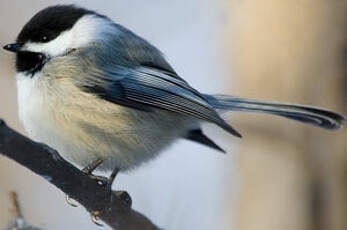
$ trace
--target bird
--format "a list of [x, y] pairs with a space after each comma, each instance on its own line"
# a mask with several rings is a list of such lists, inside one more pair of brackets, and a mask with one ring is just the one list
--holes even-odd
[[240, 133], [221, 115], [239, 111], [260, 112], [276, 115], [328, 129], [339, 129], [346, 117], [338, 113], [326, 109], [313, 106], [224, 95], [213, 95], [201, 93], [180, 76], [169, 64], [160, 50], [138, 35], [107, 17], [94, 11], [74, 5], [55, 5], [43, 9], [36, 14], [26, 23], [17, 36], [16, 41], [2, 48], [15, 53], [15, 66], [19, 117], [29, 137], [38, 142], [42, 142], [57, 150], [62, 157], [81, 168], [86, 174], [91, 175], [95, 169], [111, 172], [110, 177], [104, 181], [109, 190], [118, 172], [133, 169], [154, 158], [180, 138], [196, 142], [221, 152], [226, 152], [210, 138], [206, 136], [201, 127], [203, 123], [212, 123], [234, 136], [241, 137]]

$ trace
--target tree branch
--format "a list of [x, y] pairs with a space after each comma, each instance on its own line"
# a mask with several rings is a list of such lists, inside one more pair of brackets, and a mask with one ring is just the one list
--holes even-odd
[[53, 149], [43, 144], [37, 143], [20, 134], [7, 126], [3, 120], [0, 120], [0, 153], [15, 161], [39, 175], [45, 179], [85, 207], [91, 213], [97, 213], [100, 219], [116, 230], [159, 230], [148, 218], [131, 208], [131, 199], [127, 192], [121, 191], [109, 193], [104, 186], [100, 185], [98, 180], [88, 176], [65, 160]]

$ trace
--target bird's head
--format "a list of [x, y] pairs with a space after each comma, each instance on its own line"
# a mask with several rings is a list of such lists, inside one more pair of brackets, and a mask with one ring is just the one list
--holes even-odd
[[16, 53], [16, 68], [17, 72], [32, 76], [37, 72], [41, 70], [46, 63], [53, 58], [60, 56], [66, 55], [73, 51], [87, 46], [91, 43], [98, 40], [103, 39], [103, 34], [111, 29], [109, 28], [115, 25], [108, 18], [93, 11], [71, 5], [58, 5], [45, 8], [32, 17], [24, 26], [18, 36], [15, 43], [9, 44], [2, 48]]

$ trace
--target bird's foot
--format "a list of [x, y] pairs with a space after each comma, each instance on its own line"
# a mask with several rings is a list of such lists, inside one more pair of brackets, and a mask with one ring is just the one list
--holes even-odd
[[[87, 165], [84, 169], [83, 167], [82, 172], [89, 176], [93, 179], [95, 179], [97, 180], [99, 185], [106, 186], [108, 182], [108, 178], [100, 176], [96, 176], [92, 175], [92, 173], [99, 165], [103, 163], [103, 160], [99, 159], [98, 159]], [[66, 201], [70, 206], [74, 207], [78, 207], [78, 204], [77, 206], [67, 194], [65, 197]], [[49, 148], [48, 145], [47, 147]]]
[[101, 213], [98, 211], [92, 211], [91, 214], [91, 219], [94, 224], [100, 227], [101, 227], [105, 226], [99, 222], [99, 217], [97, 216]]
[[[103, 161], [99, 159], [98, 159], [82, 169], [83, 172], [92, 179], [97, 181], [98, 184], [105, 187], [106, 191], [110, 193], [110, 202], [112, 202], [112, 185], [119, 171], [118, 169], [114, 169], [111, 174], [109, 178], [102, 176], [97, 176], [92, 174], [92, 173], [99, 165], [103, 163]], [[130, 196], [125, 192], [120, 192], [114, 195], [119, 196], [130, 208], [132, 202]], [[91, 218], [92, 222], [98, 226], [105, 226], [99, 222], [99, 217], [100, 211], [92, 211], [91, 214]], [[72, 202], [71, 198], [67, 195], [66, 196], [66, 200], [69, 205], [73, 207], [77, 207], [77, 205]]]
[[[121, 200], [128, 208], [131, 208], [132, 204], [132, 200], [129, 194], [125, 191], [115, 191], [117, 192], [113, 192], [112, 196], [114, 196]], [[100, 222], [99, 214], [100, 216], [100, 211], [92, 211], [91, 214], [91, 219], [93, 223], [100, 227], [101, 227], [105, 226]]]

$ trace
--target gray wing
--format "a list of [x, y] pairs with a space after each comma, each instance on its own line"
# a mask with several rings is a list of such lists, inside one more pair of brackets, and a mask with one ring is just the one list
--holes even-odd
[[[97, 43], [91, 45], [91, 47], [78, 50], [73, 54], [79, 62], [78, 66], [84, 70], [83, 79], [76, 79], [76, 84], [86, 91], [95, 94], [104, 99], [122, 105], [150, 112], [151, 109], [158, 108], [186, 115], [217, 124], [219, 126], [234, 135], [242, 136], [222, 119], [211, 105], [210, 105], [202, 95], [191, 87], [181, 78], [176, 73], [166, 61], [161, 52], [145, 40], [122, 26], [115, 24], [117, 34], [107, 34], [109, 41], [101, 44]], [[83, 77], [81, 76], [74, 76], [77, 78]]]
[[88, 73], [88, 79], [84, 79], [83, 84], [79, 86], [86, 91], [97, 95], [106, 100], [126, 106], [142, 110], [148, 111], [152, 108], [158, 108], [187, 115], [199, 119], [214, 123], [234, 135], [240, 137], [242, 136], [222, 119], [213, 108], [200, 93], [191, 87], [186, 82], [182, 80], [173, 73], [168, 72], [149, 67], [140, 66], [136, 67], [113, 66], [113, 68], [103, 72], [94, 70]]

